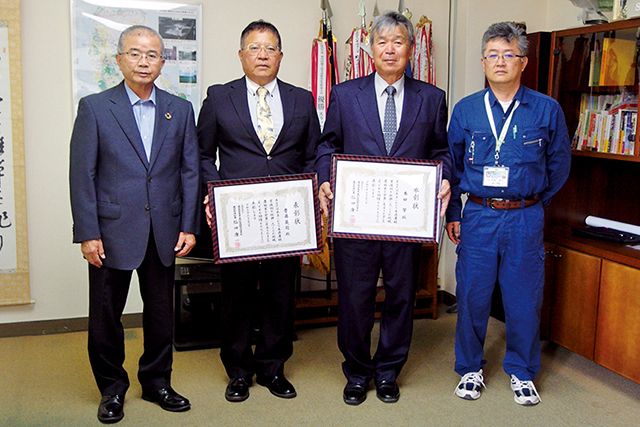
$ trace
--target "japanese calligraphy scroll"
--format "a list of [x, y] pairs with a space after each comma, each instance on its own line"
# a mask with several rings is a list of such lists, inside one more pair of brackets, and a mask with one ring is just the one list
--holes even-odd
[[31, 302], [29, 285], [25, 171], [22, 101], [21, 58], [20, 2], [16, 0], [3, 0], [0, 4], [0, 305], [12, 305], [27, 304]]

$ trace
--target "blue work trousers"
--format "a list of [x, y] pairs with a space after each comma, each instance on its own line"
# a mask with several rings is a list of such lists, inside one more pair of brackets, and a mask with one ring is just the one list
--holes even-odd
[[497, 281], [501, 289], [505, 313], [506, 339], [507, 346], [503, 366], [506, 373], [515, 375], [521, 380], [533, 380], [539, 371], [541, 363], [539, 330], [544, 281], [544, 260], [545, 254], [543, 240], [544, 214], [541, 202], [526, 208], [507, 210], [497, 210], [469, 201], [465, 206], [460, 233], [460, 242], [456, 250], [458, 255], [456, 270], [457, 287], [456, 291], [458, 311], [455, 348], [455, 370], [459, 375], [479, 371], [487, 361], [483, 359], [483, 349], [491, 307], [492, 294]]

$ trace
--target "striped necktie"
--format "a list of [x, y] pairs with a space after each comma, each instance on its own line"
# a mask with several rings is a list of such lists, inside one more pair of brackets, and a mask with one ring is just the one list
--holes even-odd
[[384, 91], [388, 94], [387, 98], [384, 117], [383, 130], [384, 140], [387, 153], [389, 155], [396, 136], [397, 130], [396, 110], [394, 96], [396, 89], [392, 86], [388, 86]]
[[273, 118], [269, 107], [266, 101], [266, 96], [268, 93], [268, 89], [261, 87], [257, 89], [258, 98], [257, 107], [257, 134], [267, 154], [270, 152], [276, 140]]

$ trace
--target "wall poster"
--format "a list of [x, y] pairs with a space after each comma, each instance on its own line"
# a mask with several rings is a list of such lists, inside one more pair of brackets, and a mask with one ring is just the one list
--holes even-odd
[[138, 0], [71, 0], [71, 21], [74, 117], [77, 112], [78, 100], [87, 95], [100, 92], [119, 84], [123, 79], [115, 58], [118, 38], [123, 30], [132, 25], [145, 25], [158, 31], [164, 40], [165, 48], [165, 63], [161, 73], [155, 83], [160, 88], [191, 102], [197, 118], [200, 105], [200, 88], [202, 39], [202, 4], [197, 4]]

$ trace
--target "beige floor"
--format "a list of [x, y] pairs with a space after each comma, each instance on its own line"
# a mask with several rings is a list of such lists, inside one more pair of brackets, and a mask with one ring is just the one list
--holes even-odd
[[[521, 407], [514, 403], [506, 374], [502, 371], [501, 362], [504, 352], [504, 325], [492, 319], [487, 338], [485, 380], [488, 388], [477, 402], [463, 401], [452, 394], [459, 377], [452, 370], [455, 314], [446, 314], [442, 308], [439, 320], [420, 319], [415, 321], [414, 338], [409, 360], [400, 378], [401, 398], [397, 404], [384, 404], [377, 399], [372, 389], [363, 405], [351, 408], [342, 402], [341, 394], [345, 381], [340, 370], [341, 356], [336, 347], [336, 328], [330, 327], [298, 331], [294, 354], [287, 366], [287, 375], [297, 388], [299, 397], [290, 400], [278, 399], [261, 386], [252, 386], [250, 399], [241, 403], [227, 403], [223, 396], [227, 380], [220, 362], [218, 349], [176, 352], [174, 356], [174, 387], [192, 400], [193, 409], [185, 413], [170, 413], [140, 399], [140, 387], [135, 378], [135, 368], [142, 347], [141, 329], [127, 330], [127, 368], [133, 380], [125, 405], [125, 418], [117, 426], [492, 426], [636, 426], [640, 424], [640, 386], [560, 347], [546, 342], [543, 347], [543, 368], [536, 381], [543, 402], [534, 407]], [[92, 377], [86, 354], [86, 332], [55, 335], [0, 339], [0, 426], [99, 426], [96, 413], [99, 396]]]

